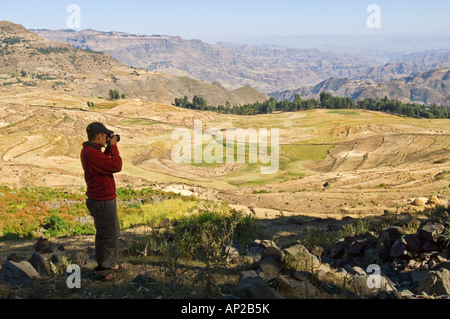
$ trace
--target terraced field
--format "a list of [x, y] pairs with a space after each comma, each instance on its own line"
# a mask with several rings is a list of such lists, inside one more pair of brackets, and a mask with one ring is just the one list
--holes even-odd
[[[0, 95], [0, 183], [19, 187], [58, 186], [79, 189], [85, 187], [79, 157], [81, 145], [85, 139], [85, 128], [91, 122], [100, 121], [122, 136], [120, 151], [125, 163], [123, 172], [116, 176], [118, 186], [145, 186], [164, 187], [172, 185], [192, 190], [201, 196], [224, 201], [262, 217], [300, 214], [340, 217], [351, 215], [378, 214], [401, 207], [411, 209], [411, 199], [415, 197], [437, 195], [445, 202], [449, 200], [450, 142], [450, 122], [446, 120], [423, 120], [397, 117], [381, 113], [355, 110], [314, 110], [291, 113], [279, 113], [246, 117], [188, 110], [137, 99], [121, 100], [111, 107], [87, 108], [86, 103], [75, 98], [66, 98], [56, 102], [55, 97], [47, 98], [42, 95], [35, 105]], [[193, 134], [195, 120], [201, 120], [203, 132], [207, 129], [216, 128], [222, 131], [232, 128], [279, 129], [279, 169], [275, 174], [261, 175], [261, 162], [249, 163], [247, 151], [244, 163], [206, 163], [176, 164], [171, 157], [171, 150], [180, 141], [172, 139], [172, 132], [178, 128], [185, 128]], [[212, 141], [203, 140], [202, 151]]]

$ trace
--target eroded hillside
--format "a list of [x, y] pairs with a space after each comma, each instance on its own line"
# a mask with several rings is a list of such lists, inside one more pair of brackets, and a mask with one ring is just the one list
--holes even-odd
[[25, 88], [27, 92], [33, 92], [37, 96], [40, 88], [47, 89], [47, 94], [68, 95], [80, 96], [91, 99], [94, 103], [107, 98], [110, 90], [116, 90], [130, 98], [140, 98], [162, 103], [171, 104], [176, 97], [188, 96], [191, 100], [194, 95], [202, 96], [211, 105], [224, 105], [227, 101], [235, 105], [267, 100], [267, 95], [251, 89], [228, 91], [220, 85], [204, 82], [185, 76], [176, 76], [127, 67], [106, 53], [74, 48], [68, 44], [46, 40], [27, 30], [23, 26], [2, 20], [0, 24], [0, 84], [6, 86], [5, 90]]

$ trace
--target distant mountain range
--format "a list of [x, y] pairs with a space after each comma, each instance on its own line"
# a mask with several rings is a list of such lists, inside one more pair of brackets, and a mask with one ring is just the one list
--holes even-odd
[[364, 35], [324, 35], [258, 36], [240, 36], [215, 38], [211, 37], [206, 39], [207, 43], [228, 42], [238, 44], [244, 44], [263, 48], [274, 47], [286, 47], [300, 49], [315, 49], [349, 53], [354, 52], [363, 52], [367, 55], [382, 55], [395, 60], [395, 57], [400, 54], [437, 50], [450, 50], [450, 29], [447, 29], [425, 34], [398, 34], [386, 35], [369, 33]]
[[52, 91], [79, 96], [96, 98], [100, 97], [107, 98], [109, 90], [113, 89], [125, 94], [128, 98], [140, 98], [170, 104], [177, 97], [188, 96], [191, 100], [195, 94], [205, 98], [210, 105], [225, 104], [227, 100], [232, 104], [252, 103], [268, 99], [267, 95], [249, 87], [244, 87], [230, 91], [217, 84], [202, 81], [185, 76], [178, 76], [146, 71], [126, 66], [108, 54], [75, 48], [67, 43], [54, 41], [43, 38], [20, 25], [5, 21], [0, 21], [0, 85], [5, 89], [19, 87], [28, 87], [47, 88]]
[[298, 93], [302, 98], [319, 98], [320, 93], [324, 91], [331, 93], [336, 96], [347, 96], [355, 100], [360, 100], [366, 98], [382, 98], [386, 97], [407, 103], [412, 102], [419, 104], [433, 104], [450, 106], [450, 69], [444, 68], [437, 68], [430, 71], [421, 73], [417, 75], [395, 80], [383, 82], [378, 82], [371, 80], [356, 80], [337, 78], [330, 78], [316, 85], [295, 90], [287, 90], [280, 92], [271, 94], [271, 96], [278, 100], [293, 100]]
[[[74, 47], [107, 53], [129, 66], [177, 76], [188, 76], [201, 81], [212, 82], [229, 90], [234, 90], [240, 87], [249, 86], [276, 98], [292, 98], [297, 93], [305, 98], [319, 95], [320, 90], [329, 90], [337, 95], [344, 95], [357, 99], [365, 96], [399, 98], [405, 102], [414, 101], [425, 103], [438, 103], [447, 104], [447, 81], [443, 78], [439, 80], [433, 76], [429, 81], [425, 79], [431, 70], [450, 68], [450, 49], [421, 51], [391, 51], [395, 47], [394, 38], [380, 38], [375, 50], [369, 51], [367, 45], [360, 50], [351, 51], [343, 42], [344, 49], [337, 51], [310, 48], [306, 49], [279, 47], [257, 47], [227, 43], [210, 44], [199, 40], [185, 40], [179, 37], [156, 35], [137, 35], [120, 32], [104, 32], [92, 30], [75, 31], [71, 30], [32, 30], [37, 34], [47, 39], [69, 43]], [[420, 36], [399, 43], [399, 47], [411, 48], [414, 44], [420, 43]], [[338, 48], [338, 37], [330, 38], [330, 47]], [[438, 39], [432, 39], [430, 48], [438, 48]], [[382, 44], [389, 44], [390, 51], [382, 51]], [[429, 74], [439, 74], [443, 72], [438, 70]]]
[[45, 38], [69, 43], [75, 47], [105, 52], [129, 66], [176, 75], [190, 76], [208, 82], [217, 82], [229, 90], [248, 85], [266, 93], [291, 88], [314, 84], [326, 78], [333, 76], [350, 76], [356, 71], [369, 66], [364, 59], [346, 55], [317, 50], [275, 49], [260, 49], [245, 45], [236, 47], [228, 44], [209, 44], [199, 40], [185, 40], [179, 37], [153, 35], [149, 36], [134, 35], [120, 32], [103, 32], [92, 30], [87, 30], [76, 32], [69, 30], [32, 30], [37, 34]]

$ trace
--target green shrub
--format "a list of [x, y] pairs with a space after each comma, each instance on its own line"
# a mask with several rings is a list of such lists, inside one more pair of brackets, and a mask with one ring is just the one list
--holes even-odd
[[49, 227], [45, 232], [47, 236], [54, 237], [64, 235], [66, 235], [70, 230], [69, 225], [64, 219], [59, 216], [55, 214], [52, 214], [45, 219], [45, 221]]
[[212, 211], [207, 210], [198, 214], [180, 219], [178, 224], [175, 229], [175, 240], [184, 255], [193, 259], [208, 262], [216, 262], [226, 257], [225, 247], [229, 246], [234, 241], [243, 243], [250, 241], [257, 232], [257, 228], [251, 217], [242, 215], [243, 213], [233, 210], [228, 214], [222, 214]]

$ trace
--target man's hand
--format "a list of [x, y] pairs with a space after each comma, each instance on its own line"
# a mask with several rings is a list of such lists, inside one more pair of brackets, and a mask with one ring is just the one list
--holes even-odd
[[117, 139], [117, 135], [113, 135], [115, 136], [111, 139], [110, 144], [113, 145], [117, 145], [118, 144]]

